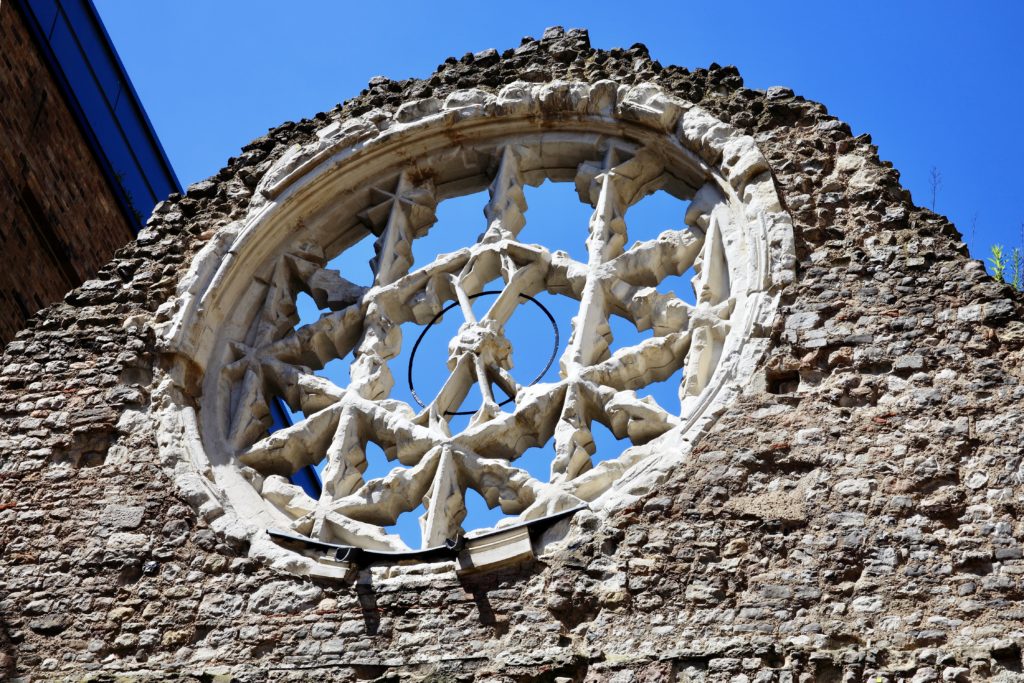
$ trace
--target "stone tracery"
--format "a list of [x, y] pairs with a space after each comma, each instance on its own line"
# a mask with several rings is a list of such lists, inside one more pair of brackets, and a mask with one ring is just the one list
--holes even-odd
[[[203, 431], [208, 443], [222, 439], [227, 451], [213, 468], [239, 470], [245, 485], [258, 494], [230, 495], [270, 522], [312, 539], [389, 551], [407, 549], [400, 539], [382, 529], [422, 502], [427, 512], [421, 519], [423, 547], [434, 547], [462, 534], [466, 488], [476, 489], [488, 503], [523, 521], [592, 502], [660, 451], [657, 439], [671, 431], [677, 439], [707, 425], [707, 409], [716, 399], [715, 374], [729, 378], [773, 284], [786, 281], [786, 257], [768, 253], [772, 221], [788, 228], [750, 140], [740, 145], [723, 125], [656, 92], [634, 92], [600, 105], [589, 122], [578, 104], [610, 95], [600, 83], [559, 103], [578, 112], [566, 131], [504, 130], [465, 141], [456, 151], [426, 144], [414, 160], [388, 165], [366, 189], [360, 211], [346, 210], [376, 236], [373, 285], [364, 289], [323, 266], [340, 211], [320, 209], [332, 219], [303, 221], [299, 244], [293, 238], [267, 257], [235, 310], [249, 310], [247, 324], [238, 322], [203, 365], [217, 396], [205, 410]], [[541, 291], [572, 297], [580, 302], [556, 383], [520, 386], [510, 372], [510, 348], [502, 328], [518, 304]], [[400, 352], [403, 323], [426, 324], [448, 304], [461, 311], [466, 321], [449, 348], [449, 378], [423, 411], [389, 397], [395, 380], [388, 363]], [[546, 179], [574, 181], [579, 198], [594, 208], [588, 229], [586, 264], [519, 238], [529, 219], [523, 188]], [[485, 230], [474, 244], [414, 270], [411, 243], [431, 229], [437, 204], [481, 179], [490, 178]], [[626, 209], [654, 190], [663, 188], [692, 201], [685, 230], [671, 230], [627, 249]], [[263, 191], [275, 201], [316, 161], [327, 158], [321, 151], [296, 150]], [[681, 414], [673, 415], [634, 391], [682, 369]], [[593, 468], [593, 420], [635, 444], [620, 456]], [[541, 481], [514, 465], [517, 456], [554, 438], [549, 481]], [[501, 109], [501, 101], [457, 92], [444, 105], [465, 120]], [[609, 317], [617, 315], [655, 336], [612, 354]], [[366, 442], [381, 445], [388, 457], [406, 466], [378, 479], [364, 480]], [[316, 500], [285, 477], [326, 457], [322, 495]], [[693, 265], [696, 306], [654, 288], [666, 277], [684, 274]], [[308, 418], [268, 435], [270, 402], [279, 397]], [[331, 313], [294, 331], [296, 295], [303, 290]], [[352, 352], [349, 385], [338, 387], [310, 370]], [[484, 399], [465, 430], [452, 434], [448, 423], [475, 384]], [[485, 315], [477, 319], [469, 301], [499, 276], [505, 285]], [[720, 171], [679, 144], [680, 140], [722, 164]], [[679, 135], [669, 144], [648, 135], [651, 128]], [[506, 411], [499, 407], [494, 388], [515, 399]], [[540, 102], [553, 87], [545, 85], [529, 95]]]

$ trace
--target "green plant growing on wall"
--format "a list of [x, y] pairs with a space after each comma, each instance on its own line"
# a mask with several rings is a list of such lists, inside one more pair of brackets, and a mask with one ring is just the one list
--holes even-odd
[[992, 274], [994, 279], [999, 282], [1004, 282], [1007, 265], [1003, 246], [999, 244], [994, 244], [991, 248], [991, 255], [988, 259], [992, 267]]
[[1019, 290], [1024, 289], [1024, 261], [1024, 257], [1020, 248], [1014, 248], [1011, 252], [1009, 260], [1009, 283]]
[[991, 255], [988, 260], [990, 264], [993, 277], [999, 282], [1004, 282], [1011, 285], [1017, 289], [1024, 291], [1024, 253], [1020, 247], [1016, 247], [1008, 251], [1002, 244], [996, 244], [991, 247]]

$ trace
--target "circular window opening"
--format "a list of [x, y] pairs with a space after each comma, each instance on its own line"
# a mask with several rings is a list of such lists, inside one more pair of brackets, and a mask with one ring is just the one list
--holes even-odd
[[501, 116], [501, 96], [454, 99], [418, 117], [380, 127], [376, 138], [295, 151], [268, 175], [269, 202], [254, 207], [244, 225], [198, 259], [210, 264], [202, 296], [185, 297], [168, 335], [172, 346], [203, 369], [197, 425], [206, 472], [235, 518], [305, 562], [302, 572], [339, 561], [458, 558], [465, 568], [529, 556], [532, 530], [585, 508], [608, 509], [657, 485], [746, 380], [761, 347], [752, 335], [772, 314], [777, 286], [788, 281], [787, 221], [754, 143], [697, 110], [646, 89], [630, 110], [628, 98], [552, 120], [551, 107]]

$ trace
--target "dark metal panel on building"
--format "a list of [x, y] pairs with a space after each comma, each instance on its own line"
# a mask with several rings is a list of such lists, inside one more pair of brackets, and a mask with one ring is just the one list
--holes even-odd
[[119, 58], [90, 0], [13, 0], [23, 13], [68, 102], [102, 167], [130, 223], [138, 230], [148, 217], [154, 205], [172, 192], [180, 191], [180, 185]]
[[11, 340], [39, 309], [62, 298], [72, 288], [97, 275], [101, 266], [139, 230], [157, 203], [180, 187], [90, 0], [0, 0], [0, 153], [0, 250], [7, 266], [0, 271], [0, 344]]

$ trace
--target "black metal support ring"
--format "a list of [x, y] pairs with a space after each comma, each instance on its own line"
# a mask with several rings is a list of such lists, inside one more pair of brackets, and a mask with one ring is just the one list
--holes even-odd
[[[410, 393], [419, 405], [423, 408], [428, 408], [415, 391], [413, 379], [413, 364], [418, 347], [425, 336], [432, 326], [438, 322], [444, 314], [459, 305], [459, 301], [454, 301], [441, 309], [425, 327], [420, 334], [413, 346], [408, 364], [407, 377]], [[556, 358], [560, 342], [559, 334], [556, 322], [549, 310], [534, 297], [521, 293], [518, 295], [534, 304], [545, 314], [551, 324], [554, 335], [554, 343], [552, 351], [546, 364], [540, 372], [527, 386], [531, 386], [538, 383], [551, 366]], [[486, 290], [467, 297], [471, 300], [486, 295], [500, 295], [502, 290]], [[445, 411], [445, 415], [473, 415], [478, 411]], [[503, 406], [513, 401], [515, 396], [508, 398], [497, 405]]]

